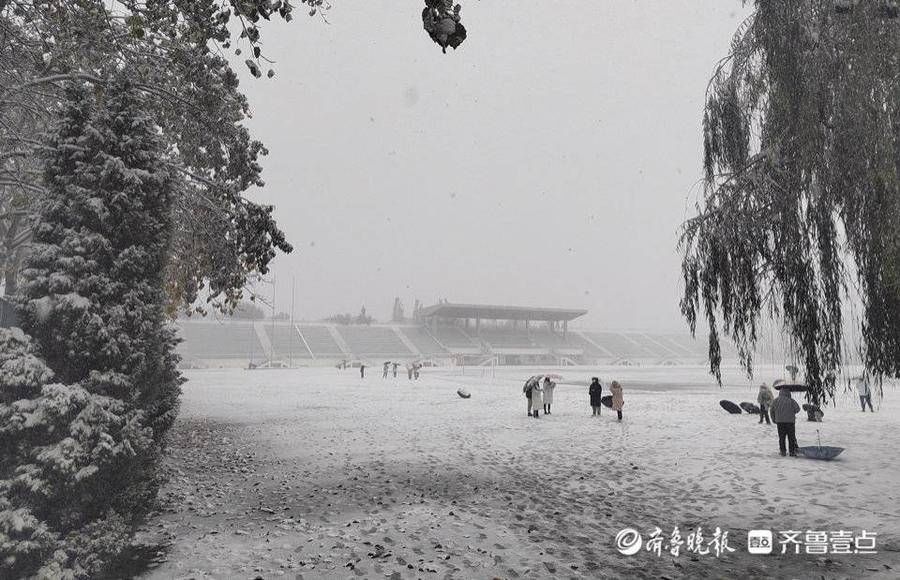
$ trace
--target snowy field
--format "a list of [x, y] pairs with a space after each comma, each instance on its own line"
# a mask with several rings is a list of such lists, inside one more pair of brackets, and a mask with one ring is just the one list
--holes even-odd
[[[797, 433], [800, 446], [815, 444], [817, 428], [823, 444], [847, 448], [836, 462], [779, 457], [774, 426], [758, 425], [755, 416], [730, 416], [718, 406], [718, 400], [755, 401], [756, 388], [732, 368], [721, 390], [701, 368], [564, 368], [550, 417], [527, 418], [521, 386], [530, 373], [551, 369], [496, 369], [426, 369], [418, 383], [402, 378], [382, 380], [379, 367], [361, 381], [358, 371], [332, 369], [191, 371], [168, 463], [171, 480], [162, 493], [168, 508], [154, 517], [146, 533], [169, 536], [173, 546], [147, 574], [148, 578], [492, 578], [675, 577], [900, 578], [900, 390], [887, 386], [884, 401], [875, 400], [877, 413], [861, 413], [854, 393], [843, 393], [818, 424], [798, 416]], [[816, 537], [798, 553], [780, 554], [779, 531], [828, 532], [876, 533], [875, 554], [806, 554]], [[591, 417], [586, 386], [592, 374], [623, 383], [626, 418], [619, 424], [608, 408], [600, 418]], [[660, 557], [645, 548], [631, 557], [618, 553], [615, 535], [626, 526], [638, 529], [646, 540], [656, 526], [665, 538]], [[689, 553], [686, 544], [677, 557], [665, 550], [676, 525], [685, 541], [700, 526], [708, 554]], [[753, 528], [775, 532], [775, 553], [770, 556], [747, 554], [747, 532]], [[716, 527], [728, 532], [728, 543], [735, 551], [716, 555], [711, 541]], [[756, 378], [771, 383], [778, 373], [762, 368]], [[473, 394], [467, 401], [455, 394], [461, 385]]]

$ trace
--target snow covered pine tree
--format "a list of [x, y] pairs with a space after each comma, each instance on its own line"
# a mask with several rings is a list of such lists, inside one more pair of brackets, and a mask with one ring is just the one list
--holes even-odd
[[33, 252], [22, 274], [20, 313], [25, 334], [6, 332], [0, 336], [8, 345], [0, 359], [0, 524], [0, 576], [94, 577], [104, 574], [127, 545], [132, 527], [152, 504], [158, 484], [158, 463], [165, 433], [174, 420], [181, 385], [174, 348], [176, 340], [165, 319], [164, 269], [172, 230], [172, 185], [154, 123], [143, 112], [140, 94], [120, 78], [95, 94], [80, 86], [69, 87], [55, 135], [51, 138], [45, 176], [48, 192], [35, 223]]

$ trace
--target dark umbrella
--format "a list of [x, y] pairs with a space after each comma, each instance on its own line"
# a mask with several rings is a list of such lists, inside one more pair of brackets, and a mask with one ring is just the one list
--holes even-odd
[[817, 432], [818, 446], [812, 446], [800, 447], [799, 451], [803, 456], [811, 459], [824, 460], [831, 460], [835, 458], [843, 452], [844, 448], [831, 446], [822, 446], [821, 443], [819, 429]]
[[809, 389], [807, 385], [799, 384], [791, 384], [783, 383], [773, 387], [777, 390], [787, 389], [791, 392], [805, 392]]

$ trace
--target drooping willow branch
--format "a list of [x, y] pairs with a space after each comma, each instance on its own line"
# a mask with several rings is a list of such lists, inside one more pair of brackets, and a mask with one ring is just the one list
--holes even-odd
[[862, 305], [860, 357], [867, 371], [878, 378], [900, 374], [900, 244], [897, 224], [900, 217], [900, 32], [900, 21], [877, 2], [859, 3], [844, 10], [825, 0], [774, 2], [756, 0], [754, 14], [738, 29], [728, 57], [720, 62], [709, 85], [703, 121], [705, 182], [696, 217], [685, 222], [682, 237], [684, 291], [681, 308], [693, 332], [701, 319], [709, 328], [710, 370], [720, 378], [719, 332], [724, 332], [736, 343], [744, 368], [751, 374], [759, 320], [765, 314], [780, 320], [805, 371], [811, 399], [818, 401], [834, 396], [841, 365], [846, 361], [843, 338], [848, 328], [842, 309], [850, 301]]

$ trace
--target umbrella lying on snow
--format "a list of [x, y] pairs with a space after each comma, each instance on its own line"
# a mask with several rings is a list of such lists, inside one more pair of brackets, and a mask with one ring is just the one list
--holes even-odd
[[459, 388], [457, 391], [458, 396], [464, 399], [468, 399], [472, 396], [471, 395], [467, 390], [463, 388]]
[[843, 452], [844, 448], [831, 446], [821, 446], [820, 432], [817, 430], [817, 434], [818, 446], [812, 446], [800, 447], [799, 451], [803, 456], [811, 459], [824, 460], [831, 460], [835, 458]]

